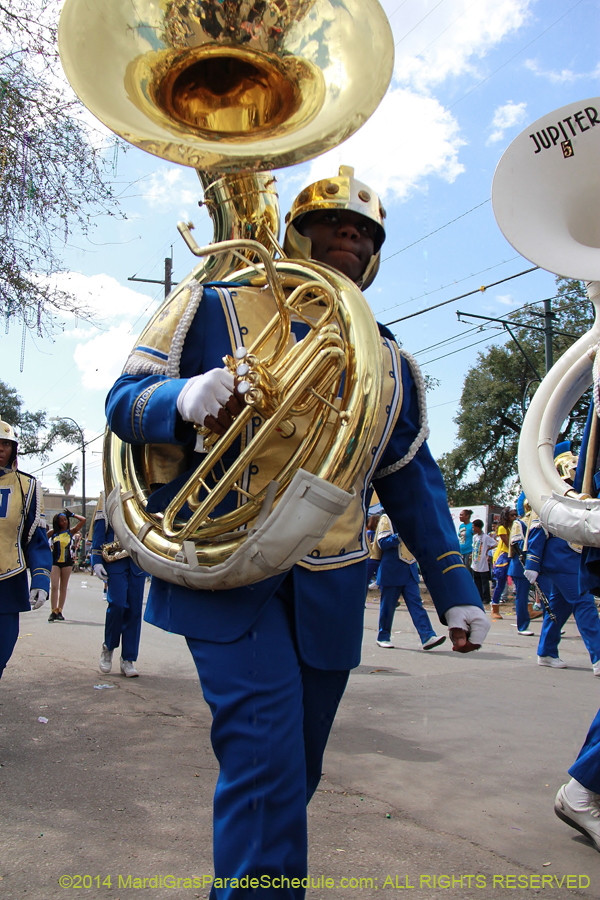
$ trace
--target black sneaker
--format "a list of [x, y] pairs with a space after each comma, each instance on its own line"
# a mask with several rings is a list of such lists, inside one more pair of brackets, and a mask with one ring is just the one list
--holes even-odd
[[48, 622], [54, 622], [57, 620], [58, 616], [53, 610], [48, 617]]
[[56, 621], [65, 621], [65, 619], [61, 612], [59, 611], [60, 612], [56, 613]]

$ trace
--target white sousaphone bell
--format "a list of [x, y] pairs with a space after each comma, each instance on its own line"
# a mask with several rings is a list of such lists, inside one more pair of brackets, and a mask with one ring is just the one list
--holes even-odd
[[554, 449], [561, 426], [573, 406], [596, 379], [594, 363], [600, 340], [600, 96], [569, 104], [543, 116], [526, 129], [513, 141], [500, 160], [493, 180], [492, 201], [497, 223], [507, 239], [520, 254], [550, 272], [585, 281], [597, 315], [593, 327], [563, 354], [544, 379], [534, 396], [525, 417], [519, 443], [518, 464], [521, 483], [526, 496], [547, 530], [567, 540], [590, 546], [600, 546], [600, 501], [575, 492], [559, 477], [554, 464]]

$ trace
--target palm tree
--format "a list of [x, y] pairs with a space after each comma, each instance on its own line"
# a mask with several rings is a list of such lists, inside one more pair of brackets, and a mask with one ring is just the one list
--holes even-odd
[[57, 473], [57, 479], [66, 496], [68, 495], [79, 474], [77, 465], [69, 462], [62, 464]]

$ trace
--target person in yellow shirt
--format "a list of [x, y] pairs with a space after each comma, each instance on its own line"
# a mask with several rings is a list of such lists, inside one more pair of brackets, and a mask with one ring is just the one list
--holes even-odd
[[499, 524], [496, 535], [498, 542], [492, 558], [492, 572], [495, 579], [495, 586], [492, 598], [491, 619], [502, 619], [499, 610], [499, 603], [507, 581], [509, 560], [509, 544], [512, 525], [517, 516], [517, 510], [509, 507], [504, 507], [500, 515]]

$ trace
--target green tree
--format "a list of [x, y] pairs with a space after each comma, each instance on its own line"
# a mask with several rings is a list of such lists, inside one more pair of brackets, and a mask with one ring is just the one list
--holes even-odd
[[[523, 417], [523, 409], [539, 385], [536, 374], [511, 338], [503, 345], [493, 345], [487, 350], [478, 354], [477, 363], [467, 372], [457, 415], [454, 420], [458, 426], [457, 445], [438, 460], [445, 482], [451, 507], [469, 504], [507, 502], [514, 494], [518, 480], [517, 451]], [[580, 336], [589, 330], [594, 320], [594, 311], [581, 282], [558, 277], [557, 282], [557, 299], [553, 304], [553, 327], [556, 332], [553, 341], [554, 359], [558, 358]], [[543, 376], [545, 371], [544, 350], [544, 333], [514, 325], [511, 329], [536, 370]], [[558, 440], [570, 439], [576, 452], [584, 428], [589, 402], [589, 391], [575, 407], [564, 424]], [[540, 315], [540, 307], [531, 305], [509, 315], [507, 319], [540, 328], [544, 325]]]
[[2, 193], [0, 276], [0, 313], [5, 319], [7, 327], [13, 322], [21, 323], [41, 334], [51, 331], [53, 316], [59, 310], [69, 309], [81, 316], [89, 315], [82, 300], [56, 287], [51, 276], [61, 270], [61, 252], [71, 233], [76, 232], [79, 240], [93, 225], [92, 218], [100, 213], [114, 215], [117, 205], [110, 181], [114, 146], [107, 152], [107, 139], [102, 135], [94, 134], [81, 113], [82, 107], [65, 81], [58, 58], [56, 34], [60, 3], [56, 0], [0, 0], [0, 189]]
[[16, 389], [0, 380], [0, 418], [12, 425], [17, 435], [19, 443], [19, 456], [28, 456], [35, 455], [44, 460], [56, 442], [60, 440], [75, 444], [81, 443], [79, 432], [69, 421], [59, 421], [48, 428], [48, 418], [45, 409], [34, 412], [29, 411], [24, 408], [23, 402]]
[[65, 462], [59, 468], [57, 472], [57, 479], [66, 496], [69, 494], [73, 485], [79, 477], [79, 472], [77, 464]]

